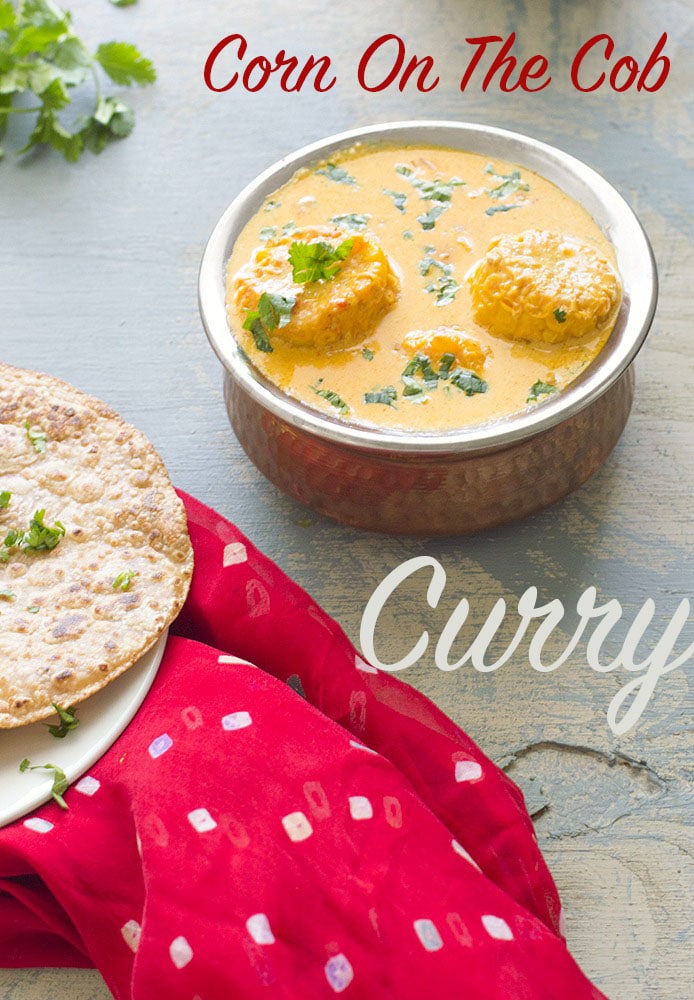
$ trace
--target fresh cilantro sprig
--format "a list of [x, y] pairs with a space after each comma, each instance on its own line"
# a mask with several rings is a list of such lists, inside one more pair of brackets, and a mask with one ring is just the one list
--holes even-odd
[[[95, 52], [91, 52], [74, 31], [70, 12], [62, 9], [51, 0], [0, 0], [0, 139], [5, 134], [11, 114], [36, 114], [34, 128], [20, 154], [39, 146], [51, 146], [70, 162], [76, 161], [86, 149], [98, 154], [111, 140], [128, 136], [134, 127], [134, 114], [129, 105], [116, 97], [101, 95], [100, 70], [118, 86], [145, 85], [153, 83], [157, 77], [154, 67], [131, 43], [113, 41], [99, 45]], [[89, 79], [94, 83], [93, 112], [72, 123], [65, 121], [61, 114], [72, 102], [71, 92]], [[119, 6], [130, 5], [126, 0], [120, 0]]]
[[0, 509], [6, 509], [9, 505], [12, 495], [10, 491], [3, 490], [5, 491], [0, 491]]
[[51, 736], [56, 738], [63, 739], [69, 732], [78, 727], [79, 721], [76, 716], [76, 706], [71, 706], [67, 709], [63, 708], [55, 703], [52, 703], [55, 710], [59, 718], [59, 724], [57, 725], [44, 723], [47, 727]]
[[292, 311], [296, 303], [295, 298], [267, 293], [262, 293], [256, 310], [247, 310], [247, 314], [242, 328], [250, 331], [253, 336], [257, 349], [266, 353], [272, 353], [273, 349], [269, 339], [269, 334], [278, 328], [284, 327], [289, 323]]
[[327, 281], [333, 280], [352, 249], [354, 239], [348, 238], [336, 247], [321, 241], [312, 243], [294, 242], [290, 245], [289, 256], [289, 261], [292, 267], [292, 278], [295, 283], [313, 283], [320, 280]]
[[[52, 527], [44, 524], [45, 508], [35, 512], [30, 521], [29, 529], [23, 532], [17, 529], [10, 529], [4, 539], [5, 552], [13, 548], [18, 548], [28, 552], [35, 552], [55, 549], [67, 531], [61, 521], [56, 521]], [[6, 560], [7, 555], [3, 554]]]
[[48, 763], [40, 765], [32, 765], [28, 758], [24, 758], [19, 766], [19, 770], [23, 773], [27, 771], [40, 770], [44, 770], [53, 774], [53, 782], [51, 790], [51, 794], [53, 798], [62, 809], [67, 810], [68, 806], [63, 797], [63, 793], [67, 790], [69, 783], [64, 771], [55, 765]]

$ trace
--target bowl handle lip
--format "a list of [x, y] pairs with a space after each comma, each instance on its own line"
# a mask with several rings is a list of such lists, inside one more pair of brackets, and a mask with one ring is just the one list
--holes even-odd
[[[642, 223], [622, 196], [601, 174], [574, 156], [540, 140], [507, 129], [476, 123], [434, 119], [392, 122], [349, 129], [308, 144], [276, 161], [242, 189], [222, 214], [205, 245], [198, 274], [198, 304], [203, 325], [212, 348], [226, 371], [271, 412], [306, 432], [358, 448], [416, 453], [481, 452], [495, 450], [539, 434], [583, 409], [609, 389], [634, 361], [653, 322], [658, 296], [658, 277], [654, 253]], [[594, 362], [562, 392], [535, 407], [494, 423], [472, 426], [444, 433], [395, 432], [348, 423], [310, 408], [284, 394], [251, 365], [228, 327], [225, 300], [225, 265], [236, 238], [267, 195], [278, 188], [297, 170], [355, 142], [367, 142], [444, 145], [446, 137], [459, 139], [462, 135], [486, 141], [496, 138], [506, 149], [488, 155], [514, 161], [514, 151], [519, 154], [519, 163], [529, 152], [538, 159], [584, 190], [593, 193], [591, 203], [606, 210], [611, 239], [615, 227], [620, 240], [614, 249], [625, 254], [628, 266], [634, 268], [635, 304], [625, 286], [626, 322], [620, 336], [613, 341], [614, 331]], [[541, 166], [524, 166], [557, 183]], [[468, 150], [457, 141], [454, 148]]]

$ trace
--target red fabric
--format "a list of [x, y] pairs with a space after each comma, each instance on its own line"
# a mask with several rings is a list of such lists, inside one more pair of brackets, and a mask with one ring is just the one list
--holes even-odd
[[339, 627], [227, 521], [185, 495], [196, 564], [191, 593], [169, 641], [155, 683], [134, 721], [104, 757], [66, 793], [67, 812], [52, 802], [0, 832], [0, 965], [96, 965], [117, 1000], [224, 1000], [231, 997], [329, 997], [342, 992], [353, 998], [460, 998], [471, 1000], [598, 1000], [602, 995], [582, 976], [558, 933], [560, 909], [556, 890], [542, 858], [519, 791], [436, 706], [402, 682], [363, 663]]

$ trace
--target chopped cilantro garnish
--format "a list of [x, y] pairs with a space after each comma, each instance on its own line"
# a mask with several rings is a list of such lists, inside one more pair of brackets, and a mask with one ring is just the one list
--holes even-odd
[[501, 174], [496, 171], [490, 163], [485, 168], [485, 172], [490, 174], [503, 182], [496, 187], [486, 191], [488, 196], [495, 199], [500, 199], [518, 191], [529, 191], [529, 185], [522, 181], [520, 171], [516, 169], [509, 174]]
[[553, 312], [554, 317], [558, 323], [565, 323], [567, 316], [566, 310], [560, 308], [556, 308]]
[[134, 578], [139, 575], [136, 571], [130, 570], [125, 570], [118, 574], [111, 585], [114, 590], [129, 591], [131, 582]]
[[350, 238], [344, 241], [336, 247], [322, 241], [310, 244], [299, 242], [292, 243], [289, 252], [289, 260], [292, 267], [292, 278], [295, 283], [312, 283], [320, 280], [331, 281], [339, 271], [342, 263], [351, 250], [354, 241]]
[[261, 228], [259, 232], [259, 239], [264, 242], [276, 236], [277, 231], [276, 227], [267, 226]]
[[414, 169], [399, 163], [395, 168], [396, 172], [407, 178], [410, 182], [419, 192], [421, 199], [440, 202], [450, 202], [454, 188], [466, 184], [462, 179], [455, 177], [446, 182], [437, 179], [432, 181], [417, 177]]
[[455, 360], [455, 356], [451, 353], [445, 353], [440, 357], [438, 377], [443, 380], [448, 379], [452, 366]]
[[500, 212], [505, 212], [522, 207], [520, 204], [506, 204], [502, 205], [497, 205], [488, 207], [485, 211], [486, 215], [490, 216]]
[[311, 386], [311, 389], [318, 395], [323, 398], [338, 410], [343, 416], [349, 412], [349, 407], [338, 394], [331, 390], [322, 388], [321, 384], [323, 380], [319, 379], [317, 383]]
[[329, 162], [326, 166], [317, 170], [316, 173], [325, 176], [332, 181], [348, 185], [356, 185], [356, 179], [352, 176], [343, 168], [336, 165], [335, 163]]
[[54, 703], [52, 703], [60, 721], [58, 725], [44, 723], [53, 737], [62, 739], [72, 730], [79, 726], [79, 721], [76, 717], [76, 706], [71, 706], [65, 709]]
[[539, 380], [531, 386], [526, 402], [529, 403], [537, 402], [541, 396], [545, 396], [550, 395], [558, 391], [556, 385]]
[[457, 368], [450, 376], [449, 380], [451, 385], [455, 386], [462, 391], [469, 397], [478, 394], [486, 393], [488, 389], [488, 383], [482, 379], [473, 372], [462, 368]]
[[278, 201], [271, 199], [264, 204], [263, 211], [268, 212], [280, 207], [281, 203]]
[[10, 491], [0, 491], [0, 509], [6, 509], [8, 506], [12, 495]]
[[253, 336], [257, 349], [270, 354], [273, 349], [267, 335], [276, 329], [283, 327], [289, 322], [296, 300], [292, 297], [263, 293], [260, 297], [256, 310], [247, 310], [246, 318], [243, 324], [243, 328], [250, 331]]
[[439, 203], [434, 205], [425, 213], [417, 217], [417, 220], [425, 231], [431, 231], [435, 226], [436, 219], [446, 210], [447, 206]]
[[361, 352], [363, 357], [368, 361], [372, 361], [374, 357], [374, 353], [369, 347], [364, 347]]
[[402, 380], [404, 384], [403, 397], [412, 400], [412, 397], [423, 397], [424, 391], [422, 387], [413, 376], [403, 375]]
[[433, 256], [434, 248], [427, 245], [425, 249], [425, 255], [418, 263], [419, 272], [423, 276], [428, 276], [432, 268], [438, 269], [441, 273], [437, 280], [426, 285], [424, 290], [428, 293], [436, 293], [436, 306], [444, 306], [453, 301], [460, 286], [453, 276], [454, 270], [453, 265], [444, 263], [438, 260]]
[[368, 404], [381, 404], [390, 406], [394, 406], [394, 403], [397, 398], [397, 392], [393, 386], [386, 386], [384, 388], [368, 392], [364, 394], [364, 402]]
[[282, 226], [282, 231], [283, 235], [289, 235], [295, 231], [297, 227], [295, 223], [290, 220]]
[[408, 363], [402, 374], [403, 381], [416, 375], [421, 374], [426, 388], [430, 390], [436, 388], [438, 383], [438, 376], [432, 366], [429, 358], [418, 351]]
[[27, 613], [36, 614], [40, 611], [40, 607], [37, 605], [31, 605], [26, 608]]
[[330, 221], [339, 226], [356, 231], [360, 231], [365, 229], [371, 216], [368, 214], [348, 213], [339, 215], [333, 216]]
[[67, 811], [68, 807], [63, 797], [63, 793], [67, 790], [69, 783], [64, 771], [60, 768], [52, 764], [48, 763], [40, 765], [31, 765], [29, 758], [24, 758], [20, 764], [19, 769], [22, 773], [28, 770], [44, 770], [53, 774], [53, 782], [51, 790], [51, 795], [60, 807]]
[[47, 441], [47, 436], [45, 432], [32, 427], [29, 420], [26, 420], [24, 426], [29, 440], [37, 453], [42, 454], [46, 453]]
[[395, 208], [402, 213], [404, 213], [407, 200], [407, 195], [402, 192], [398, 192], [390, 189], [384, 188], [382, 193], [392, 198]]
[[14, 548], [20, 548], [26, 551], [33, 552], [45, 550], [51, 550], [58, 545], [66, 530], [60, 521], [56, 521], [52, 528], [44, 524], [45, 509], [35, 511], [30, 523], [28, 531], [22, 532], [17, 529], [10, 529], [4, 539], [4, 545], [7, 549]]

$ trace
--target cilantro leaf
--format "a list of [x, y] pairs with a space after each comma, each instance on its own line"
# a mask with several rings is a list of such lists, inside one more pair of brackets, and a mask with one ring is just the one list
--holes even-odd
[[43, 454], [46, 452], [47, 442], [47, 436], [45, 432], [32, 427], [29, 420], [27, 419], [24, 425], [29, 440], [38, 454]]
[[368, 361], [373, 360], [374, 356], [374, 352], [368, 347], [364, 347], [361, 352], [363, 357]]
[[116, 576], [111, 585], [114, 590], [128, 591], [130, 589], [130, 585], [134, 578], [139, 575], [136, 571], [130, 570], [124, 570]]
[[538, 380], [531, 387], [526, 402], [529, 403], [537, 402], [540, 398], [542, 396], [550, 395], [558, 391], [557, 386], [553, 384]]
[[323, 380], [319, 378], [318, 382], [310, 387], [317, 395], [323, 398], [336, 408], [343, 415], [349, 413], [349, 407], [338, 394], [331, 390], [322, 388], [321, 384]]
[[59, 718], [59, 725], [50, 724], [44, 723], [53, 737], [61, 739], [65, 737], [68, 733], [79, 725], [79, 721], [76, 717], [76, 706], [71, 706], [65, 709], [54, 703], [52, 703], [55, 710]]
[[407, 200], [407, 195], [404, 193], [395, 191], [390, 189], [384, 188], [382, 193], [392, 198], [395, 208], [402, 213], [404, 213]]
[[450, 383], [465, 393], [466, 396], [470, 397], [476, 394], [482, 394], [487, 392], [488, 388], [488, 383], [482, 379], [473, 372], [462, 368], [458, 368], [451, 374], [449, 379]]
[[440, 202], [451, 202], [454, 187], [465, 185], [465, 181], [457, 177], [453, 177], [448, 182], [437, 179], [429, 180], [418, 177], [416, 171], [406, 165], [398, 164], [395, 168], [396, 172], [407, 178], [410, 182], [419, 192], [422, 199]]
[[64, 771], [58, 766], [48, 763], [40, 765], [31, 765], [29, 758], [24, 758], [19, 766], [19, 770], [23, 773], [27, 771], [40, 770], [44, 770], [53, 774], [53, 782], [51, 790], [51, 795], [57, 803], [62, 809], [67, 810], [68, 807], [63, 797], [63, 793], [67, 790], [69, 783]]
[[12, 495], [10, 491], [0, 491], [0, 509], [6, 509], [9, 505]]
[[121, 42], [102, 43], [97, 49], [95, 57], [106, 73], [116, 84], [130, 86], [134, 84], [143, 85], [155, 83], [156, 77], [156, 72], [151, 61], [143, 56], [135, 46], [129, 43]]
[[567, 315], [566, 311], [561, 308], [556, 308], [553, 312], [554, 317], [558, 323], [563, 323], [566, 321]]
[[378, 404], [387, 405], [395, 408], [394, 403], [397, 398], [397, 390], [392, 386], [385, 386], [387, 387], [364, 393], [364, 402], [368, 404]]
[[[0, 137], [5, 133], [10, 114], [36, 114], [28, 141], [18, 152], [22, 154], [38, 147], [52, 147], [69, 162], [77, 160], [86, 148], [98, 154], [108, 142], [128, 136], [134, 125], [134, 115], [129, 106], [115, 98], [101, 95], [97, 67], [101, 68], [115, 83], [125, 86], [154, 83], [156, 75], [153, 65], [131, 43], [109, 42], [101, 45], [93, 54], [73, 31], [71, 15], [51, 0], [27, 0], [14, 4], [6, 0], [0, 0]], [[88, 78], [94, 81], [93, 111], [73, 124], [60, 119], [60, 114], [72, 101], [72, 89], [85, 83]], [[38, 100], [30, 106], [14, 106], [14, 99], [27, 93], [33, 94]], [[128, 5], [135, 0], [113, 0], [121, 5]]]
[[491, 206], [486, 209], [485, 212], [486, 215], [491, 216], [497, 213], [501, 212], [505, 212], [522, 207], [522, 205], [518, 204], [501, 204], [499, 205]]
[[460, 286], [454, 277], [454, 265], [442, 263], [433, 256], [433, 247], [425, 247], [426, 256], [418, 262], [418, 268], [422, 276], [427, 277], [433, 268], [437, 269], [440, 273], [436, 280], [428, 283], [425, 287], [426, 293], [436, 293], [436, 306], [443, 306], [453, 302]]
[[402, 374], [403, 380], [421, 374], [423, 378], [426, 388], [430, 390], [437, 387], [439, 375], [433, 370], [429, 357], [418, 351], [408, 363]]
[[316, 170], [317, 174], [325, 176], [333, 182], [349, 185], [356, 185], [356, 179], [352, 176], [343, 168], [338, 166], [334, 163], [328, 162], [325, 167]]
[[439, 370], [438, 375], [439, 379], [444, 380], [448, 379], [452, 366], [456, 360], [454, 354], [447, 352], [442, 355], [439, 362]]
[[365, 229], [371, 216], [368, 214], [348, 213], [345, 214], [333, 216], [330, 221], [335, 224], [344, 228], [351, 229], [357, 231], [361, 231]]
[[57, 546], [66, 533], [66, 529], [60, 521], [56, 521], [53, 527], [44, 524], [45, 509], [36, 511], [31, 519], [28, 531], [22, 532], [16, 529], [10, 529], [5, 536], [4, 543], [5, 548], [20, 548], [25, 551], [32, 552], [51, 550]]
[[497, 187], [485, 190], [488, 196], [495, 199], [500, 199], [518, 191], [529, 191], [529, 185], [522, 181], [520, 171], [516, 168], [509, 174], [501, 174], [496, 171], [490, 163], [485, 168], [485, 172], [491, 174], [502, 182]]
[[273, 350], [268, 336], [273, 330], [286, 326], [290, 320], [292, 311], [296, 303], [295, 298], [267, 293], [262, 293], [256, 310], [247, 310], [247, 314], [242, 328], [251, 331], [257, 349], [270, 354]]
[[312, 283], [320, 280], [331, 281], [340, 270], [341, 262], [345, 260], [352, 248], [353, 241], [350, 237], [335, 248], [329, 244], [322, 241], [308, 244], [303, 242], [293, 242], [290, 247], [289, 254], [289, 260], [292, 267], [292, 278], [295, 283]]
[[439, 203], [431, 206], [427, 213], [425, 213], [417, 217], [417, 221], [421, 224], [423, 230], [428, 231], [434, 228], [436, 220], [445, 210], [447, 206], [444, 204]]

